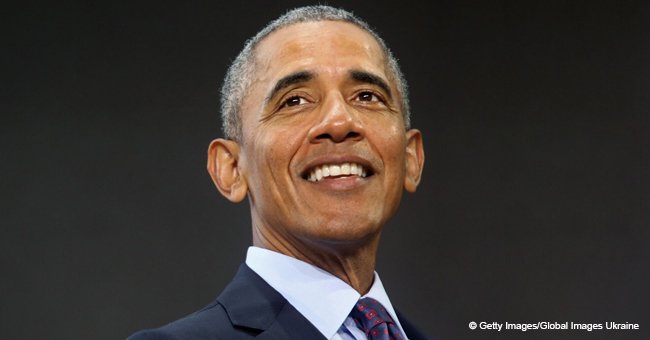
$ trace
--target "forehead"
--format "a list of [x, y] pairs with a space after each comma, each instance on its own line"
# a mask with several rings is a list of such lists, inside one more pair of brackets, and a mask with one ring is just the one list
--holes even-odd
[[372, 35], [355, 25], [350, 23], [338, 21], [316, 21], [293, 24], [275, 31], [260, 42], [256, 49], [257, 76], [263, 78], [276, 76], [280, 73], [292, 71], [300, 68], [327, 72], [346, 71], [343, 69], [354, 67], [386, 75], [386, 60], [382, 49]]

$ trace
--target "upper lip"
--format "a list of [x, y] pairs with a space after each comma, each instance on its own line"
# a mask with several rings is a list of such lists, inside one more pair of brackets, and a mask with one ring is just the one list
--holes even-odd
[[346, 154], [328, 154], [323, 156], [317, 157], [307, 162], [300, 172], [300, 176], [303, 178], [307, 178], [312, 170], [316, 167], [328, 164], [332, 164], [355, 163], [361, 165], [367, 171], [369, 176], [375, 173], [376, 169], [373, 165], [371, 161], [365, 158], [356, 155]]

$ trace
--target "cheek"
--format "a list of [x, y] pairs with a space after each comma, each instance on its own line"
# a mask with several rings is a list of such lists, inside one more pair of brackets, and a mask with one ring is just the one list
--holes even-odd
[[399, 128], [392, 128], [385, 131], [381, 139], [377, 143], [378, 150], [382, 156], [383, 161], [387, 171], [389, 171], [389, 177], [401, 179], [405, 173], [405, 158], [406, 140], [404, 132]]
[[399, 129], [388, 135], [382, 141], [382, 156], [385, 168], [384, 184], [386, 208], [390, 217], [395, 212], [403, 193], [406, 174], [406, 138], [403, 130]]
[[292, 141], [292, 136], [285, 130], [266, 129], [263, 133], [255, 133], [250, 136], [247, 152], [250, 160], [249, 165], [249, 169], [254, 181], [261, 185], [267, 186], [272, 185], [285, 185], [285, 182], [290, 179], [290, 165], [295, 148], [295, 142]]

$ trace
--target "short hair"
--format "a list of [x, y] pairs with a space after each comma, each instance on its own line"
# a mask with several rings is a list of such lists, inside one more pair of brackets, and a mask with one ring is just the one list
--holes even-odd
[[397, 89], [402, 100], [401, 108], [406, 128], [410, 127], [410, 116], [407, 84], [396, 59], [381, 37], [365, 22], [350, 12], [340, 9], [322, 5], [301, 7], [289, 11], [277, 19], [271, 22], [254, 36], [247, 41], [243, 49], [228, 68], [221, 91], [221, 106], [222, 128], [225, 138], [241, 142], [242, 136], [241, 108], [243, 101], [252, 83], [255, 70], [255, 50], [258, 44], [271, 33], [282, 28], [298, 23], [324, 21], [339, 21], [353, 24], [367, 32], [378, 42], [386, 58], [388, 68], [397, 85]]

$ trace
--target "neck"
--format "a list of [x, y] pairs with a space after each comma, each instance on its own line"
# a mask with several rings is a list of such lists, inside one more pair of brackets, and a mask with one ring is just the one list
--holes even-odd
[[304, 240], [296, 237], [278, 237], [277, 233], [271, 232], [267, 229], [258, 228], [253, 226], [253, 245], [287, 255], [316, 266], [332, 274], [347, 283], [363, 296], [368, 292], [373, 283], [376, 258], [380, 234], [370, 235], [363, 240], [341, 241]]

